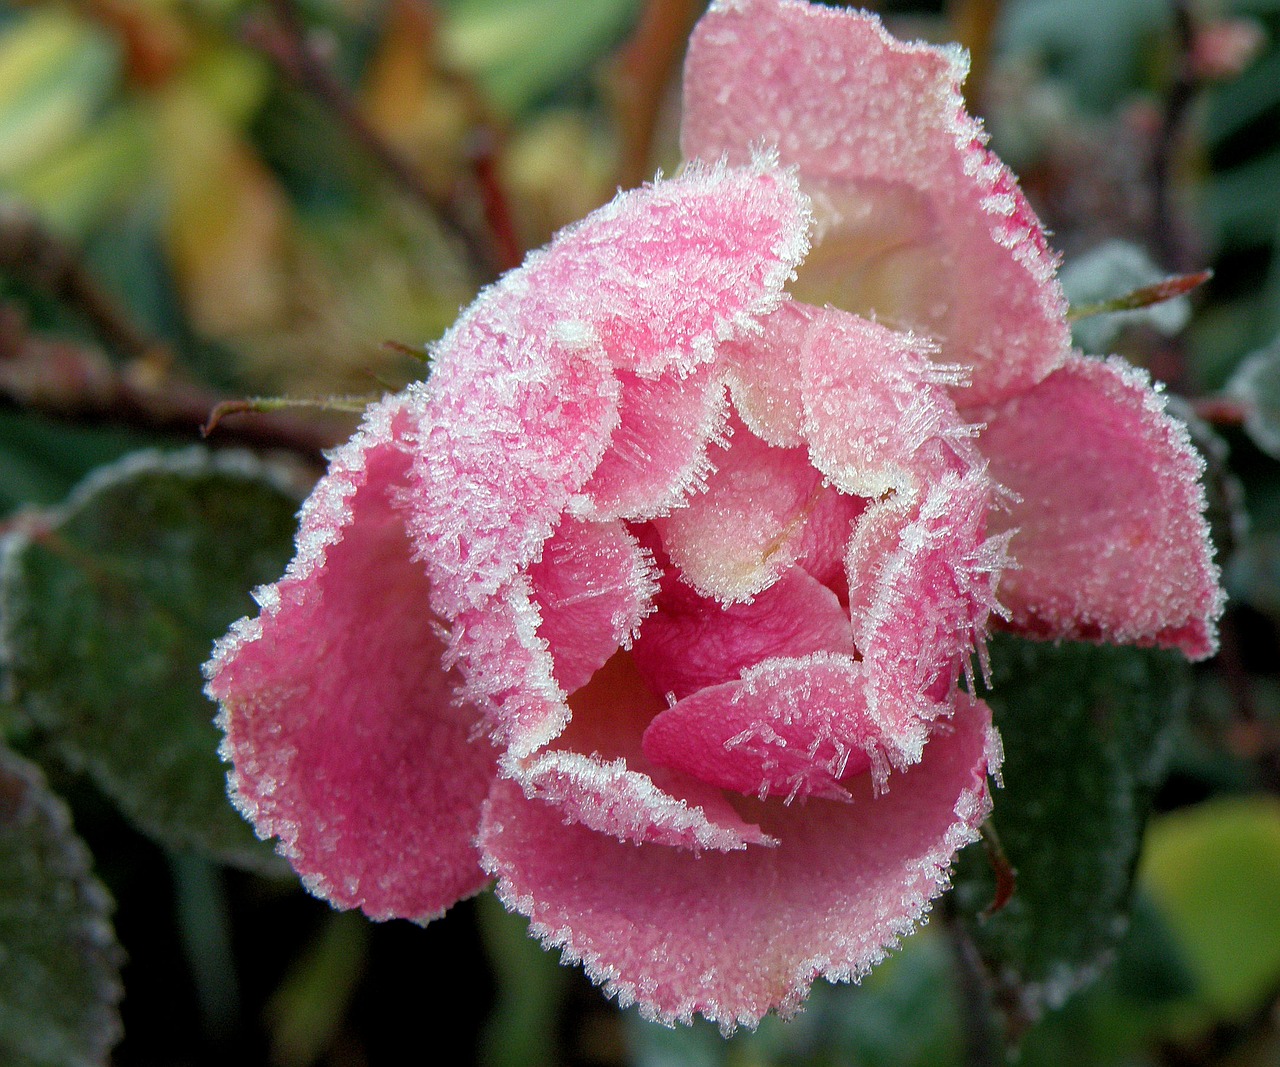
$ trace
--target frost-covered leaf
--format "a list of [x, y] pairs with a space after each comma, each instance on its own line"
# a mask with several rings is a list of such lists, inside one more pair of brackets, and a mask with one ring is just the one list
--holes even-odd
[[1134, 866], [1151, 797], [1164, 768], [1171, 731], [1187, 700], [1187, 667], [1180, 657], [1169, 652], [1067, 643], [1038, 644], [1000, 634], [992, 643], [993, 691], [988, 698], [1005, 743], [1004, 788], [996, 792], [994, 822], [1008, 859], [1018, 871], [1016, 893], [1004, 909], [985, 921], [979, 914], [993, 898], [994, 881], [981, 847], [971, 846], [963, 855], [956, 893], [960, 910], [998, 984], [1006, 1008], [1025, 1022], [1061, 1004], [1104, 966], [1125, 929]]
[[1242, 362], [1228, 383], [1226, 391], [1240, 401], [1245, 409], [1245, 428], [1256, 445], [1271, 457], [1280, 459], [1280, 337], [1268, 346], [1252, 354]]
[[26, 518], [6, 540], [0, 560], [0, 668], [10, 701], [49, 737], [54, 750], [73, 768], [83, 769], [138, 825], [169, 845], [199, 847], [224, 860], [257, 867], [274, 861], [227, 802], [212, 707], [203, 695], [200, 668], [216, 636], [252, 607], [245, 590], [279, 576], [291, 551], [297, 498], [262, 465], [241, 455], [191, 450], [175, 454], [138, 453], [89, 476], [59, 510]]
[[38, 769], [8, 750], [0, 747], [0, 1061], [9, 1067], [92, 1067], [104, 1064], [121, 1031], [116, 1007], [122, 993], [119, 971], [123, 956], [110, 922], [112, 901], [91, 873], [89, 852], [72, 828], [70, 814], [64, 803], [48, 789]]

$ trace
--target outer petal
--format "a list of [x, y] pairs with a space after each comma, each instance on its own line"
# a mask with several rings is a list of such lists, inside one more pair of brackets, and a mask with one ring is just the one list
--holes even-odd
[[941, 360], [973, 367], [973, 386], [958, 400], [967, 405], [1020, 393], [1061, 363], [1068, 346], [1064, 299], [1053, 276], [1057, 260], [1046, 246], [1043, 231], [1008, 170], [985, 149], [981, 127], [965, 113], [959, 87], [968, 67], [963, 52], [895, 41], [874, 17], [787, 0], [720, 0], [695, 29], [686, 64], [682, 145], [689, 158], [744, 160], [755, 143], [777, 144], [782, 162], [800, 165], [803, 187], [814, 199], [819, 228], [815, 248], [792, 292], [811, 303], [831, 303], [942, 339]]
[[1012, 613], [1012, 625], [1034, 636], [1083, 638], [1178, 647], [1194, 660], [1210, 656], [1216, 648], [1216, 622], [1224, 605], [1204, 514], [1205, 498], [1199, 479], [1203, 466], [1182, 425], [1169, 416], [1146, 374], [1115, 357], [1105, 362], [1077, 355], [1032, 391], [994, 412], [979, 445], [990, 461], [992, 475], [1019, 497], [1006, 515], [993, 515], [993, 526], [1016, 530], [1010, 548], [1018, 566], [1004, 573], [998, 595]]
[[526, 800], [513, 785], [499, 783], [487, 807], [479, 841], [504, 903], [532, 917], [532, 930], [548, 944], [563, 946], [566, 960], [582, 960], [589, 975], [625, 1004], [638, 1003], [643, 1014], [666, 1022], [685, 1021], [700, 1013], [730, 1031], [737, 1024], [753, 1026], [772, 1009], [789, 1016], [799, 1009], [817, 975], [838, 981], [859, 979], [916, 923], [947, 880], [947, 867], [957, 848], [971, 840], [989, 807], [985, 781], [992, 738], [987, 709], [976, 701], [957, 713], [953, 730], [939, 731], [927, 747], [924, 763], [893, 779], [889, 793], [874, 797], [869, 779], [862, 778], [851, 804], [814, 800], [790, 806], [743, 801], [761, 815], [762, 827], [781, 841], [777, 848], [699, 855], [675, 849], [637, 848], [578, 826], [564, 826], [554, 807]]
[[282, 582], [257, 592], [263, 611], [256, 620], [243, 619], [219, 645], [209, 669], [209, 694], [222, 703], [223, 753], [235, 765], [229, 775], [233, 799], [263, 837], [273, 836], [311, 890], [341, 908], [359, 907], [372, 917], [432, 918], [485, 882], [473, 844], [481, 806], [494, 775], [493, 753], [484, 741], [469, 741], [477, 713], [453, 702], [452, 679], [440, 666], [442, 644], [427, 604], [427, 577], [414, 560], [395, 497], [405, 482], [410, 459], [401, 449], [410, 422], [396, 399], [371, 411], [361, 432], [333, 456], [329, 473], [304, 507], [296, 557]]
[[743, 169], [692, 166], [682, 177], [629, 192], [567, 230], [479, 297], [436, 347], [430, 382], [410, 392], [422, 423], [415, 450], [413, 534], [433, 580], [433, 604], [448, 619], [484, 601], [534, 558], [571, 499], [598, 467], [619, 421], [619, 386], [614, 370], [631, 370], [650, 377], [688, 372], [711, 359], [718, 344], [748, 329], [781, 302], [783, 285], [807, 250], [808, 207], [791, 174], [762, 159]]

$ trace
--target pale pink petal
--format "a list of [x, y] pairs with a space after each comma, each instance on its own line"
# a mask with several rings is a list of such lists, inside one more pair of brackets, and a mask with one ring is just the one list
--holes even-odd
[[537, 634], [547, 645], [554, 663], [553, 675], [566, 694], [581, 688], [620, 646], [629, 646], [644, 617], [650, 612], [657, 588], [655, 568], [652, 561], [620, 522], [597, 523], [565, 518], [546, 544], [541, 559], [528, 569], [534, 600], [542, 619]]
[[972, 367], [973, 386], [957, 399], [967, 405], [1015, 395], [1060, 365], [1068, 346], [1064, 299], [1054, 276], [1056, 258], [1046, 245], [1043, 230], [1008, 170], [985, 149], [982, 129], [965, 111], [959, 87], [968, 66], [963, 51], [900, 42], [887, 35], [877, 17], [788, 0], [720, 0], [694, 31], [685, 68], [682, 143], [687, 158], [745, 160], [754, 144], [777, 145], [782, 162], [800, 166], [802, 186], [813, 198], [817, 224], [814, 249], [791, 292], [809, 303], [834, 305], [939, 338], [942, 361]]
[[636, 665], [654, 693], [672, 694], [679, 700], [704, 687], [738, 679], [742, 670], [770, 657], [806, 655], [815, 652], [852, 653], [853, 643], [849, 620], [836, 595], [800, 568], [791, 568], [750, 603], [725, 606], [686, 589], [683, 595], [664, 595], [658, 599], [658, 610], [645, 621], [632, 651]]
[[629, 192], [561, 233], [551, 244], [482, 293], [434, 349], [430, 381], [409, 391], [422, 428], [415, 443], [413, 535], [433, 580], [433, 604], [447, 619], [481, 603], [534, 558], [570, 500], [599, 466], [619, 419], [620, 388], [614, 370], [632, 370], [654, 378], [670, 372], [685, 374], [713, 358], [717, 345], [749, 329], [782, 301], [782, 287], [807, 249], [808, 208], [793, 175], [762, 158], [741, 169], [692, 166], [681, 177]]
[[967, 468], [979, 461], [971, 439], [975, 429], [963, 423], [940, 381], [941, 369], [928, 361], [929, 343], [834, 309], [814, 310], [800, 353], [804, 433], [814, 465], [844, 493], [875, 499], [893, 491], [914, 494], [940, 470]]
[[729, 1031], [737, 1024], [753, 1026], [771, 1010], [789, 1016], [799, 1010], [815, 977], [856, 981], [908, 932], [947, 882], [947, 867], [957, 849], [972, 840], [989, 807], [985, 776], [994, 747], [987, 708], [964, 697], [952, 724], [935, 732], [921, 765], [893, 778], [888, 793], [876, 796], [867, 775], [854, 783], [852, 804], [817, 800], [794, 803], [740, 801], [780, 843], [776, 848], [701, 854], [671, 848], [637, 847], [579, 826], [565, 826], [554, 807], [524, 798], [515, 786], [500, 782], [488, 803], [479, 841], [504, 903], [532, 918], [532, 931], [549, 945], [562, 946], [567, 961], [582, 960], [589, 975], [623, 1004], [637, 1003], [643, 1015], [670, 1023], [702, 1015]]
[[745, 822], [725, 800], [720, 790], [682, 772], [652, 765], [642, 750], [641, 738], [646, 725], [666, 704], [649, 691], [626, 652], [616, 654], [583, 689], [571, 696], [572, 720], [551, 747], [525, 759], [504, 759], [504, 773], [518, 782], [528, 797], [555, 804], [562, 818], [629, 842], [722, 851], [743, 849], [749, 844], [772, 844], [757, 826]]
[[721, 435], [727, 414], [723, 386], [708, 366], [683, 377], [672, 371], [652, 381], [627, 371], [618, 372], [621, 386], [620, 423], [614, 431], [602, 461], [582, 491], [591, 503], [584, 509], [591, 518], [648, 519], [668, 511], [703, 483], [709, 469], [706, 451], [711, 440]]
[[744, 423], [752, 432], [770, 444], [781, 447], [795, 447], [804, 443], [802, 428], [803, 404], [800, 389], [800, 351], [814, 308], [794, 301], [787, 301], [764, 321], [762, 333], [749, 335], [725, 345], [721, 354], [734, 407]]
[[229, 775], [232, 797], [262, 837], [278, 836], [279, 847], [313, 892], [342, 908], [360, 907], [373, 918], [405, 917], [426, 921], [481, 887], [485, 880], [473, 843], [482, 803], [494, 775], [494, 755], [486, 742], [468, 740], [478, 714], [453, 700], [453, 677], [440, 667], [442, 646], [428, 602], [427, 577], [421, 564], [414, 561], [396, 495], [404, 487], [410, 460], [402, 448], [410, 422], [396, 400], [372, 410], [361, 432], [333, 456], [330, 469], [304, 508], [295, 561], [282, 581], [257, 593], [263, 611], [256, 620], [242, 620], [219, 645], [209, 668], [209, 694], [222, 703], [223, 753], [234, 765]]
[[860, 497], [849, 496], [831, 486], [823, 489], [799, 536], [797, 547], [797, 565], [836, 594], [842, 604], [848, 603], [848, 587], [846, 573], [846, 554], [856, 522], [868, 506], [868, 501]]
[[[888, 773], [879, 726], [867, 711], [862, 665], [846, 651], [843, 655], [828, 653], [766, 660], [745, 673], [742, 680], [702, 689], [655, 716], [644, 734], [644, 751], [652, 761], [696, 776], [709, 783], [763, 800], [767, 797], [848, 799], [840, 779], [864, 773], [878, 763], [878, 780], [882, 786]], [[918, 736], [906, 742], [915, 748], [922, 747], [926, 730], [921, 723]]]
[[730, 421], [731, 435], [726, 444], [713, 446], [708, 454], [715, 469], [708, 479], [706, 491], [692, 496], [685, 506], [653, 521], [671, 560], [694, 588], [704, 595], [730, 602], [745, 600], [766, 588], [797, 558], [800, 532], [823, 490], [821, 474], [813, 468], [804, 449], [781, 449], [767, 445], [735, 419]]
[[1164, 411], [1164, 402], [1145, 374], [1117, 358], [1103, 361], [1073, 355], [1067, 366], [993, 415], [979, 445], [990, 460], [992, 476], [1018, 496], [1006, 514], [993, 513], [992, 528], [1016, 530], [1009, 548], [1017, 564], [1000, 581], [999, 596], [1012, 613], [1012, 626], [1037, 637], [1090, 639], [1178, 647], [1194, 660], [1210, 656], [1216, 648], [1216, 622], [1224, 605], [1204, 514], [1205, 498], [1199, 479], [1204, 464], [1189, 442], [1185, 428]]

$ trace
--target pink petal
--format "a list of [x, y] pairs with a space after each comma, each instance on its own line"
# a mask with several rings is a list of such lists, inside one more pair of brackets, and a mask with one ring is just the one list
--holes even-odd
[[790, 569], [750, 603], [722, 607], [716, 600], [700, 597], [688, 590], [684, 596], [659, 598], [658, 611], [644, 622], [632, 654], [639, 670], [655, 693], [670, 693], [680, 700], [700, 689], [739, 678], [741, 671], [769, 657], [806, 655], [815, 652], [852, 653], [853, 641], [848, 618], [835, 594], [799, 568]]
[[709, 442], [721, 434], [727, 414], [723, 386], [707, 367], [683, 377], [672, 371], [652, 381], [628, 371], [618, 372], [621, 386], [620, 421], [610, 440], [607, 451], [582, 492], [591, 501], [587, 513], [594, 518], [648, 519], [670, 510], [705, 481], [709, 466], [706, 454]]
[[[848, 776], [860, 775], [879, 761], [881, 785], [887, 776], [878, 725], [867, 712], [861, 665], [846, 654], [820, 653], [804, 657], [766, 660], [744, 674], [742, 680], [704, 688], [654, 717], [644, 735], [644, 753], [656, 763], [681, 770], [711, 784], [760, 798], [781, 795], [789, 802], [797, 798], [847, 799], [848, 793], [839, 782]], [[923, 746], [925, 730], [922, 726], [914, 746]]]
[[1204, 515], [1205, 497], [1198, 479], [1204, 467], [1183, 426], [1164, 412], [1164, 402], [1145, 373], [1116, 358], [1104, 361], [1077, 356], [1030, 392], [996, 411], [980, 441], [994, 477], [1019, 497], [1006, 515], [993, 514], [993, 527], [1017, 531], [1010, 546], [1017, 565], [1000, 581], [999, 596], [1012, 613], [1012, 625], [1037, 637], [1090, 639], [1178, 647], [1192, 659], [1209, 657], [1216, 648], [1216, 623], [1224, 605]]
[[657, 590], [655, 569], [650, 558], [620, 523], [594, 523], [565, 518], [544, 547], [542, 558], [528, 569], [534, 600], [542, 619], [537, 635], [546, 642], [554, 663], [554, 675], [561, 688], [569, 694], [582, 687], [620, 646], [629, 646], [644, 617], [652, 610], [652, 599]]
[[454, 678], [440, 667], [442, 647], [428, 603], [428, 581], [421, 564], [414, 562], [397, 498], [406, 481], [409, 458], [403, 450], [411, 422], [395, 400], [371, 410], [360, 433], [334, 455], [330, 469], [304, 508], [296, 558], [280, 583], [257, 592], [263, 610], [256, 620], [241, 620], [218, 646], [209, 668], [209, 694], [222, 703], [223, 755], [234, 763], [229, 778], [233, 798], [262, 837], [279, 836], [279, 847], [313, 892], [342, 908], [360, 907], [373, 918], [432, 918], [485, 883], [473, 842], [483, 802], [494, 776], [493, 752], [484, 741], [469, 741], [477, 712], [453, 701]]
[[962, 51], [900, 42], [887, 35], [877, 17], [786, 0], [721, 0], [700, 22], [692, 38], [685, 69], [682, 144], [687, 158], [745, 160], [754, 144], [776, 144], [782, 161], [800, 166], [802, 186], [813, 197], [818, 226], [815, 246], [792, 292], [809, 303], [829, 303], [940, 339], [942, 361], [972, 367], [973, 386], [960, 399], [966, 406], [1020, 393], [1060, 365], [1068, 346], [1064, 299], [1054, 277], [1056, 259], [1012, 175], [985, 147], [981, 126], [965, 113], [959, 87], [968, 66]]
[[745, 336], [724, 346], [722, 354], [734, 407], [747, 427], [757, 436], [777, 447], [795, 447], [804, 443], [802, 428], [803, 404], [800, 389], [800, 351], [814, 308], [788, 300], [764, 321], [762, 333]]
[[808, 209], [792, 175], [763, 158], [742, 169], [692, 166], [679, 178], [625, 193], [560, 235], [481, 295], [435, 348], [430, 382], [410, 392], [423, 428], [416, 442], [413, 536], [430, 570], [435, 608], [448, 619], [482, 602], [535, 557], [569, 501], [598, 468], [619, 420], [619, 368], [655, 378], [670, 372], [686, 374], [712, 359], [717, 345], [746, 330], [782, 301], [782, 287], [807, 249]]
[[626, 653], [619, 653], [582, 689], [571, 697], [572, 721], [551, 747], [525, 759], [504, 760], [504, 772], [520, 784], [526, 796], [554, 804], [562, 818], [629, 842], [723, 851], [744, 849], [749, 844], [773, 844], [756, 826], [745, 822], [716, 789], [691, 776], [651, 764], [641, 748], [642, 731], [656, 712], [667, 706], [648, 689]]
[[984, 658], [988, 614], [997, 607], [993, 591], [1003, 565], [1003, 538], [987, 539], [984, 529], [991, 496], [990, 483], [983, 468], [948, 474], [931, 485], [919, 501], [892, 499], [872, 504], [859, 523], [849, 550], [850, 607], [855, 643], [861, 655], [866, 681], [869, 714], [897, 744], [885, 746], [896, 767], [914, 763], [920, 756], [920, 724], [946, 712], [957, 676], [975, 652]]
[[567, 961], [582, 960], [589, 975], [624, 1005], [636, 1002], [644, 1016], [671, 1023], [702, 1015], [729, 1031], [739, 1024], [753, 1026], [770, 1011], [794, 1015], [818, 975], [837, 981], [857, 980], [907, 933], [946, 884], [948, 864], [957, 849], [972, 839], [989, 806], [985, 777], [994, 745], [986, 706], [965, 700], [950, 728], [937, 730], [920, 765], [893, 777], [890, 792], [876, 797], [866, 776], [854, 784], [852, 804], [813, 800], [794, 804], [739, 802], [759, 814], [763, 828], [781, 842], [776, 848], [700, 854], [669, 848], [638, 848], [580, 826], [564, 826], [554, 807], [526, 800], [514, 786], [500, 782], [487, 806], [480, 837], [487, 869], [498, 877], [498, 891], [505, 904], [532, 917], [532, 930], [549, 945], [562, 946]]
[[673, 563], [698, 593], [728, 602], [746, 600], [771, 584], [797, 558], [800, 533], [822, 490], [822, 480], [803, 449], [778, 449], [766, 444], [733, 419], [728, 443], [711, 447], [709, 456], [715, 469], [707, 481], [706, 491], [690, 498], [685, 506], [653, 522]]
[[803, 410], [802, 429], [814, 464], [842, 492], [875, 499], [891, 492], [918, 493], [922, 483], [940, 470], [970, 467], [979, 460], [970, 440], [974, 429], [962, 423], [952, 402], [940, 385], [941, 371], [928, 360], [929, 345], [913, 335], [900, 333], [834, 309], [814, 310], [800, 353]]

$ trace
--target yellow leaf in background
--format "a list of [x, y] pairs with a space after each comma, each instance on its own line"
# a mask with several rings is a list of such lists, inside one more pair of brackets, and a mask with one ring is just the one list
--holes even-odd
[[76, 139], [65, 149], [39, 165], [26, 170], [12, 182], [12, 191], [35, 210], [47, 225], [66, 235], [81, 239], [114, 208], [135, 193], [149, 171], [149, 139], [140, 110], [135, 107], [119, 107], [96, 122], [84, 136]]
[[290, 214], [287, 200], [275, 177], [257, 157], [234, 127], [230, 126], [205, 97], [186, 83], [177, 83], [156, 99], [157, 155], [168, 191], [168, 211], [165, 226], [167, 245], [187, 309], [198, 329], [211, 336], [222, 336], [263, 327], [283, 313], [287, 299], [285, 265]]
[[1266, 797], [1221, 798], [1155, 818], [1147, 833], [1140, 870], [1140, 881], [1171, 928], [1200, 987], [1199, 1003], [1188, 1009], [1184, 1022], [1198, 1027], [1221, 1018], [1237, 1018], [1255, 1010], [1280, 980], [1280, 801]]
[[120, 50], [110, 35], [57, 10], [39, 10], [6, 24], [0, 39], [0, 180], [9, 180], [62, 149], [85, 128], [117, 86], [120, 74]]
[[441, 75], [433, 60], [435, 49], [435, 20], [427, 6], [414, 0], [392, 0], [387, 12], [385, 28], [366, 75], [362, 94], [366, 115], [379, 132], [417, 164], [424, 179], [437, 190], [444, 191], [453, 183], [463, 162], [464, 141], [471, 117], [464, 92]]

